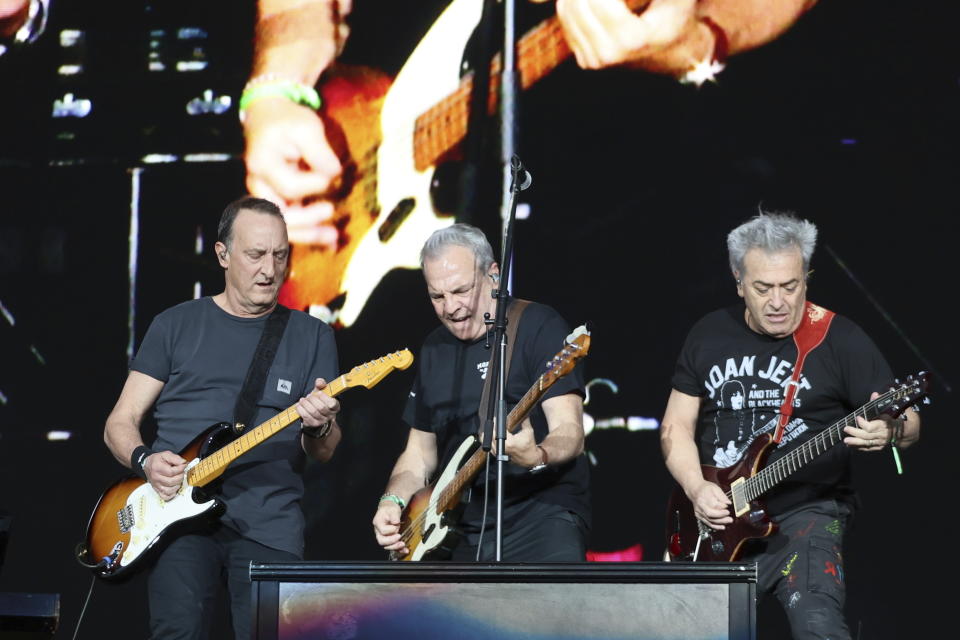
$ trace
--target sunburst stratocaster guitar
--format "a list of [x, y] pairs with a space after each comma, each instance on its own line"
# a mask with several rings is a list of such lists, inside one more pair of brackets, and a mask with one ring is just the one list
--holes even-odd
[[856, 416], [872, 421], [884, 414], [895, 417], [927, 395], [929, 375], [922, 371], [875, 398], [769, 465], [765, 462], [775, 448], [772, 434], [766, 434], [755, 441], [736, 464], [726, 468], [702, 465], [703, 477], [723, 488], [730, 501], [734, 521], [722, 530], [715, 530], [702, 523], [694, 514], [693, 505], [679, 486], [673, 491], [668, 507], [666, 529], [667, 551], [671, 560], [718, 561], [735, 561], [741, 556], [747, 540], [768, 537], [777, 530], [777, 525], [769, 519], [760, 498], [788, 477], [831, 448], [843, 442], [845, 426], [856, 426]]
[[[123, 478], [106, 490], [99, 500], [89, 521], [85, 544], [81, 544], [78, 556], [83, 564], [90, 566], [100, 578], [119, 578], [130, 573], [141, 565], [141, 561], [165, 539], [201, 517], [217, 517], [224, 511], [224, 505], [210, 488], [232, 462], [300, 418], [295, 404], [234, 440], [234, 427], [228, 423], [219, 423], [206, 430], [179, 454], [189, 462], [181, 486], [174, 498], [165, 502], [150, 484], [135, 476]], [[358, 366], [331, 381], [323, 391], [332, 397], [352, 387], [360, 386], [371, 388], [394, 370], [408, 368], [413, 360], [411, 351], [404, 349]]]
[[[483, 0], [454, 0], [440, 15], [406, 61], [394, 80], [374, 69], [336, 65], [324, 75], [318, 88], [324, 102], [320, 114], [329, 142], [342, 161], [343, 173], [331, 198], [335, 207], [332, 222], [340, 234], [336, 246], [293, 244], [289, 275], [280, 292], [280, 302], [294, 309], [325, 306], [342, 297], [342, 305], [334, 320], [344, 327], [354, 323], [370, 295], [385, 274], [396, 268], [419, 268], [419, 249], [431, 232], [454, 223], [452, 207], [445, 207], [434, 196], [435, 170], [453, 156], [466, 134], [474, 74], [462, 74], [463, 51], [481, 17]], [[530, 87], [572, 55], [555, 16], [538, 24], [518, 40], [516, 62], [522, 90]], [[498, 56], [491, 63], [490, 111], [495, 110], [501, 63]], [[627, 0], [634, 10], [646, 5], [650, 0]]]
[[[471, 435], [461, 444], [434, 483], [414, 494], [403, 513], [400, 526], [401, 536], [409, 552], [403, 556], [391, 552], [391, 559], [409, 561], [438, 558], [448, 555], [458, 539], [454, 526], [459, 515], [462, 493], [483, 466], [487, 453], [480, 446], [479, 438]], [[590, 346], [590, 332], [582, 325], [566, 338], [564, 347], [546, 365], [546, 370], [530, 388], [507, 416], [507, 429], [514, 433], [542, 396], [558, 379], [572, 371], [577, 361], [586, 356]]]

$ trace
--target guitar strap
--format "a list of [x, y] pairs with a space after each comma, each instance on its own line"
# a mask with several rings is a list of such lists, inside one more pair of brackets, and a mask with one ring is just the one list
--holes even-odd
[[793, 375], [787, 385], [787, 389], [784, 401], [780, 409], [780, 415], [774, 437], [774, 443], [779, 443], [782, 439], [787, 424], [792, 416], [794, 401], [799, 385], [800, 375], [807, 356], [810, 352], [822, 343], [826, 336], [835, 313], [808, 301], [805, 304], [803, 317], [793, 337], [797, 350], [797, 360], [794, 366]]
[[[505, 356], [505, 380], [509, 372], [515, 338], [523, 311], [531, 302], [527, 300], [512, 299], [506, 313], [507, 321], [506, 334], [507, 342]], [[486, 422], [487, 408], [489, 403], [490, 383], [495, 374], [492, 370], [493, 358], [496, 352], [492, 352], [487, 371], [478, 410], [481, 431]], [[497, 349], [495, 344], [492, 349]]]
[[275, 356], [290, 316], [290, 309], [278, 303], [266, 322], [234, 409], [234, 428], [237, 433], [241, 433], [251, 422], [255, 416], [256, 403], [262, 393], [266, 378]]

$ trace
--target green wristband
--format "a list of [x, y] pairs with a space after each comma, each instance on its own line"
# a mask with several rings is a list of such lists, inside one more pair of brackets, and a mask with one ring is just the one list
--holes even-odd
[[403, 499], [398, 496], [394, 494], [385, 494], [380, 498], [379, 502], [388, 501], [394, 502], [396, 504], [402, 509], [406, 508], [406, 503]]
[[292, 81], [278, 81], [280, 82], [257, 84], [246, 88], [241, 95], [238, 108], [241, 113], [248, 108], [251, 103], [264, 97], [284, 97], [295, 103], [316, 109], [320, 108], [322, 101], [317, 91], [312, 87]]

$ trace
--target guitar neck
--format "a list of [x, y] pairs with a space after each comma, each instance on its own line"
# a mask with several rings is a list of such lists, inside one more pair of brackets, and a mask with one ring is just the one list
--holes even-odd
[[766, 493], [834, 446], [842, 442], [845, 436], [844, 427], [848, 426], [857, 427], [856, 417], [860, 416], [869, 421], [877, 418], [881, 413], [878, 408], [898, 394], [898, 390], [890, 390], [846, 416], [779, 459], [765, 467], [747, 481], [746, 496], [748, 500], [752, 500]]
[[[464, 76], [457, 90], [416, 118], [414, 133], [414, 160], [416, 169], [421, 172], [436, 164], [440, 157], [447, 153], [465, 137], [469, 119], [469, 108], [475, 74], [471, 73]], [[559, 21], [555, 16], [545, 20], [522, 36], [517, 43], [517, 69], [520, 79], [520, 88], [525, 90], [551, 72], [572, 54]], [[502, 68], [502, 55], [496, 54], [490, 64], [490, 87], [487, 112], [492, 114], [496, 108]], [[627, 0], [631, 9], [636, 9], [647, 4], [650, 0]]]
[[[239, 457], [301, 418], [296, 409], [296, 405], [292, 405], [223, 447], [208, 455], [188, 471], [188, 484], [197, 487], [204, 486], [221, 475], [228, 466]], [[342, 375], [330, 382], [323, 391], [331, 397], [341, 394], [348, 386], [346, 375]]]
[[[461, 492], [473, 479], [485, 463], [486, 453], [482, 448], [478, 448], [467, 460], [443, 490], [437, 500], [438, 510], [443, 511], [450, 509]], [[514, 433], [538, 401], [550, 386], [544, 383], [545, 376], [541, 375], [536, 382], [525, 394], [520, 401], [507, 416], [507, 430]]]

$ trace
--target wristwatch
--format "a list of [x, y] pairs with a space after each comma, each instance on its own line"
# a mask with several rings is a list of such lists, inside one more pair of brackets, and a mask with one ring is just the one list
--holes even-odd
[[328, 421], [315, 427], [311, 427], [301, 426], [301, 433], [304, 435], [314, 439], [322, 439], [329, 435], [332, 428], [332, 420], [328, 420]]
[[540, 445], [536, 445], [537, 449], [539, 449], [541, 453], [541, 461], [537, 464], [529, 469], [530, 474], [534, 474], [539, 473], [547, 469], [548, 465], [548, 455], [545, 449]]

